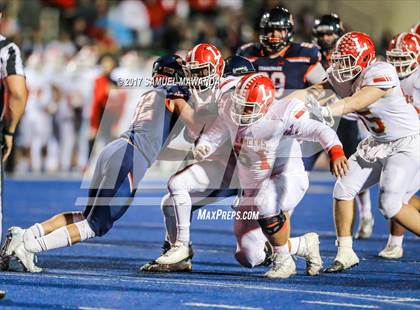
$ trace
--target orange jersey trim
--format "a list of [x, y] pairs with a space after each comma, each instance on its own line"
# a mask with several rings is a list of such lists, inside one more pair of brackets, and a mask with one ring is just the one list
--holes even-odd
[[314, 64], [309, 66], [307, 70], [304, 75], [304, 81], [307, 81], [307, 75], [320, 63], [318, 62]]

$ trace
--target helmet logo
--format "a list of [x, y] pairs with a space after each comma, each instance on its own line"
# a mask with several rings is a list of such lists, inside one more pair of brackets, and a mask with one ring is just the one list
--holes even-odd
[[262, 101], [264, 102], [264, 106], [265, 106], [267, 102], [272, 96], [272, 94], [270, 93], [267, 94], [266, 91], [266, 87], [265, 89], [264, 85], [259, 85], [260, 90], [262, 94]]
[[353, 42], [354, 41], [356, 48], [356, 50], [359, 54], [363, 52], [368, 49], [368, 47], [366, 43], [365, 41], [362, 48], [361, 44], [360, 46], [360, 43], [357, 38], [352, 38]]

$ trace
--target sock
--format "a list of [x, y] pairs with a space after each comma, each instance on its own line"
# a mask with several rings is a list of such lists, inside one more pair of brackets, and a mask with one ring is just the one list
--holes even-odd
[[308, 247], [305, 238], [301, 237], [295, 237], [289, 239], [291, 246], [290, 253], [291, 255], [304, 256], [308, 255]]
[[404, 235], [400, 236], [395, 236], [390, 234], [389, 236], [387, 245], [389, 246], [393, 246], [393, 245], [397, 246], [402, 247], [403, 239]]
[[95, 237], [95, 233], [91, 228], [87, 220], [83, 220], [76, 223], [75, 224], [78, 229], [80, 236], [80, 242], [82, 242], [88, 239]]
[[37, 253], [43, 251], [47, 251], [53, 249], [65, 247], [71, 245], [71, 241], [66, 225], [56, 230], [45, 236], [39, 238], [35, 238], [31, 240], [28, 240], [28, 242], [24, 241], [24, 245], [26, 250], [33, 253]]
[[348, 247], [352, 248], [352, 236], [349, 236], [345, 237], [337, 237], [337, 240], [338, 246], [343, 247]]
[[358, 194], [355, 201], [356, 204], [359, 212], [360, 218], [366, 219], [370, 219], [372, 218], [371, 205], [370, 192], [371, 191], [367, 190], [363, 192]]
[[175, 212], [175, 208], [171, 205], [162, 205], [161, 208], [164, 216], [165, 228], [166, 226], [165, 240], [172, 244], [176, 241], [177, 233], [177, 226]]
[[37, 223], [35, 223], [35, 224], [28, 228], [25, 232], [29, 230], [32, 232], [33, 236], [37, 238], [40, 237], [44, 236], [45, 233], [43, 228], [41, 224]]
[[274, 253], [281, 255], [284, 255], [289, 254], [289, 250], [288, 243], [284, 244], [286, 245], [277, 246], [273, 246]]
[[190, 221], [192, 205], [190, 196], [188, 190], [176, 190], [171, 193], [175, 206], [174, 205], [177, 224], [177, 240], [185, 244], [189, 244], [190, 238]]

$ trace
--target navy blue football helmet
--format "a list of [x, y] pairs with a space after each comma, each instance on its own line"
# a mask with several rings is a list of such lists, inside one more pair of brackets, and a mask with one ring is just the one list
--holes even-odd
[[185, 63], [181, 57], [175, 54], [172, 55], [167, 55], [159, 57], [153, 64], [152, 75], [154, 77], [158, 75], [162, 75], [168, 77], [174, 78], [177, 82], [186, 76], [183, 68], [183, 66]]
[[223, 74], [223, 77], [230, 76], [238, 76], [247, 75], [245, 74], [256, 72], [256, 71], [252, 63], [247, 59], [241, 56], [232, 56], [225, 59], [225, 66]]

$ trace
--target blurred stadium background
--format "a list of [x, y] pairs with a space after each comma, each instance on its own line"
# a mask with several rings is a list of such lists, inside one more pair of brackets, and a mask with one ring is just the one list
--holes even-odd
[[[266, 9], [279, 5], [287, 7], [295, 17], [295, 41], [312, 42], [312, 28], [315, 18], [323, 14], [334, 12], [340, 15], [347, 30], [356, 30], [368, 33], [373, 37], [382, 56], [391, 37], [398, 32], [407, 31], [419, 20], [420, 2], [415, 0], [384, 1], [366, 0], [303, 0], [295, 1], [249, 0], [15, 0], [0, 2], [3, 8], [0, 33], [18, 44], [23, 54], [30, 96], [25, 114], [19, 127], [13, 154], [7, 165], [7, 173], [15, 175], [70, 175], [79, 176], [86, 170], [94, 139], [100, 137], [101, 145], [116, 137], [128, 126], [133, 108], [139, 95], [145, 88], [134, 87], [108, 94], [101, 89], [98, 80], [102, 79], [113, 88], [119, 78], [150, 77], [151, 65], [156, 56], [168, 53], [185, 51], [200, 42], [214, 43], [227, 58], [242, 44], [258, 40], [258, 25], [261, 14]], [[164, 177], [161, 172], [168, 173], [169, 163], [157, 163], [157, 176]], [[109, 96], [106, 110], [112, 112], [104, 114], [103, 96]], [[104, 119], [99, 132], [99, 120], [103, 114]]]

